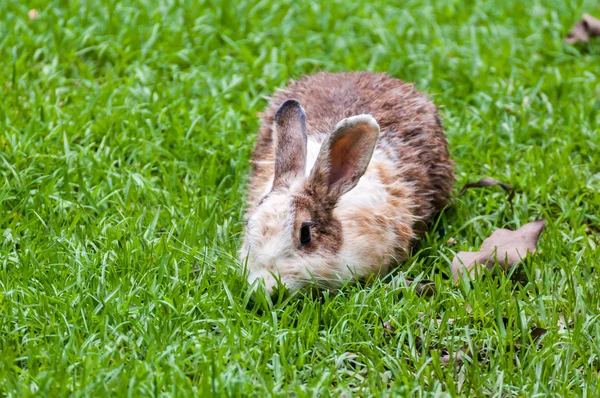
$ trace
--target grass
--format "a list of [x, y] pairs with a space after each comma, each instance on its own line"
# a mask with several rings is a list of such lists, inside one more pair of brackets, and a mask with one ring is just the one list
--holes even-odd
[[[600, 249], [600, 41], [572, 47], [561, 40], [583, 12], [600, 13], [594, 1], [541, 0], [446, 1], [364, 2], [335, 0], [323, 2], [209, 0], [116, 2], [107, 0], [23, 2], [0, 0], [0, 377], [0, 395], [185, 396], [190, 394], [331, 396], [444, 395], [598, 396], [600, 363]], [[342, 291], [269, 301], [254, 300], [236, 267], [249, 158], [258, 122], [255, 114], [267, 104], [263, 97], [292, 78], [322, 70], [336, 71], [359, 70], [386, 71], [427, 91], [440, 107], [458, 172], [457, 187], [487, 175], [516, 186], [519, 192], [510, 204], [501, 189], [473, 190], [453, 202], [397, 271], [385, 280], [365, 286], [347, 286]], [[536, 253], [513, 272], [454, 286], [447, 278], [455, 251], [474, 249], [497, 227], [516, 228], [541, 216], [549, 220]], [[401, 282], [404, 276], [435, 280], [437, 294], [422, 298]], [[441, 351], [457, 352], [465, 345], [478, 352], [446, 365], [439, 360]], [[548, 329], [535, 343], [529, 332], [534, 326]], [[37, 20], [27, 18], [31, 7], [40, 11]], [[444, 244], [452, 236], [459, 244], [453, 248]], [[383, 326], [386, 320], [396, 329], [392, 333]]]

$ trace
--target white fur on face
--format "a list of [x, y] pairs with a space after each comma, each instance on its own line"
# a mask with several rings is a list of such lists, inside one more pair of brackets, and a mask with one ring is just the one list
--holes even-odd
[[[291, 193], [302, 186], [302, 179], [293, 183], [289, 191], [270, 195], [255, 211], [249, 219], [241, 252], [242, 263], [247, 263], [248, 280], [251, 284], [258, 279], [262, 279], [267, 291], [270, 292], [278, 285], [274, 275], [288, 288], [293, 290], [302, 287], [311, 276], [305, 265], [319, 260], [312, 259], [303, 259], [296, 253], [295, 244], [293, 239], [294, 217], [291, 200]], [[307, 157], [305, 175], [309, 176], [319, 154], [321, 143], [309, 137], [307, 144]], [[265, 188], [264, 195], [270, 194], [273, 186], [272, 180]]]
[[296, 251], [294, 237], [294, 215], [291, 196], [288, 191], [279, 193], [271, 193], [257, 209], [253, 215], [249, 218], [244, 242], [241, 251], [242, 261], [247, 261], [248, 280], [251, 284], [258, 279], [262, 280], [269, 294], [277, 285], [277, 278], [288, 288], [295, 289], [299, 281], [305, 277], [306, 271], [302, 265], [302, 260]]

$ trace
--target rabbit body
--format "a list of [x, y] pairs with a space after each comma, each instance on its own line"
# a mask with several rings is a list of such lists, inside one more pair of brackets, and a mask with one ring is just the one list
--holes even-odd
[[247, 196], [246, 227], [241, 256], [247, 268], [249, 282], [261, 278], [269, 292], [280, 282], [295, 291], [314, 281], [323, 288], [334, 288], [354, 277], [364, 278], [387, 273], [390, 265], [406, 259], [407, 251], [425, 223], [448, 202], [454, 180], [453, 163], [448, 154], [448, 146], [435, 105], [412, 85], [379, 73], [356, 72], [335, 74], [322, 72], [293, 81], [273, 96], [267, 109], [261, 116], [262, 120], [252, 157], [251, 172]]

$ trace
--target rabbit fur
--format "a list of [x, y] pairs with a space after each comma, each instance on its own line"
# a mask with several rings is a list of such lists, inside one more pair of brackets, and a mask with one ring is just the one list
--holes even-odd
[[247, 194], [246, 227], [240, 255], [250, 283], [260, 279], [269, 293], [280, 283], [294, 292], [314, 282], [321, 288], [333, 289], [354, 278], [365, 278], [386, 274], [392, 265], [405, 260], [411, 245], [433, 215], [447, 204], [454, 181], [454, 164], [448, 154], [448, 145], [435, 105], [412, 85], [382, 73], [353, 72], [333, 74], [321, 72], [290, 83], [271, 97], [269, 106], [261, 116], [262, 121], [252, 156], [250, 177]]

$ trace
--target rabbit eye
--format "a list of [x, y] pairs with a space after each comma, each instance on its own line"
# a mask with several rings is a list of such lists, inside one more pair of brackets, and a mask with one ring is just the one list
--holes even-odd
[[310, 243], [311, 241], [311, 227], [315, 224], [312, 222], [305, 222], [301, 224], [300, 233], [300, 241], [301, 245], [306, 245]]

